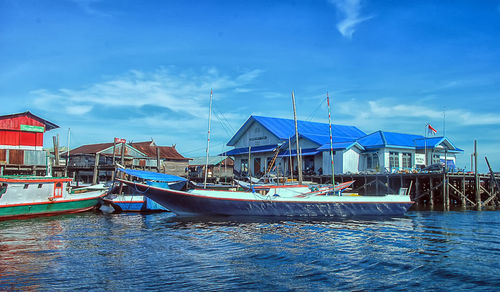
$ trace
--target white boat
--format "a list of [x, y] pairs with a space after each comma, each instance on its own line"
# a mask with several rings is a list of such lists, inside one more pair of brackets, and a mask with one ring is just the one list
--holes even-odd
[[23, 176], [0, 176], [0, 220], [22, 218], [47, 215], [55, 215], [65, 213], [76, 213], [90, 210], [96, 206], [101, 198], [106, 194], [106, 190], [88, 191], [73, 191], [69, 184], [72, 180], [71, 178], [61, 177]]
[[275, 216], [340, 217], [361, 215], [365, 216], [382, 215], [403, 215], [413, 203], [408, 195], [361, 196], [355, 194], [347, 195], [335, 195], [333, 187], [311, 187], [303, 185], [255, 187], [254, 192], [250, 191], [245, 192], [202, 189], [197, 189], [185, 191], [166, 189], [128, 180], [119, 180], [125, 184], [132, 186], [145, 195], [180, 216], [205, 215], [238, 216]]

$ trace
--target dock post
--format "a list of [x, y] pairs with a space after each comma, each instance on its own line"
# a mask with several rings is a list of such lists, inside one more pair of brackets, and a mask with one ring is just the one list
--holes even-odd
[[100, 155], [101, 154], [97, 153], [95, 155], [95, 161], [93, 173], [93, 179], [92, 184], [94, 185], [98, 183], [98, 168]]
[[122, 166], [124, 166], [124, 162], [125, 148], [125, 143], [122, 142], [121, 145], [121, 158], [120, 162]]
[[462, 186], [463, 196], [461, 198], [462, 203], [462, 207], [465, 208], [466, 206], [466, 188], [465, 171], [462, 178]]
[[160, 149], [158, 146], [156, 149], [157, 168], [157, 172], [161, 172], [161, 168], [160, 153]]
[[443, 171], [443, 187], [442, 191], [443, 195], [443, 211], [446, 211], [446, 175]]
[[376, 183], [375, 181], [376, 189], [376, 194], [378, 197], [379, 193], [379, 186], [378, 179], [378, 175], [377, 173], [375, 177]]
[[478, 155], [477, 150], [477, 140], [474, 140], [474, 168], [475, 174], [474, 172], [475, 178], [475, 193], [477, 206], [477, 210], [480, 211], [481, 209], [481, 201], [480, 190], [479, 177], [477, 168], [477, 159]]
[[367, 193], [367, 188], [366, 183], [367, 185], [367, 178], [365, 173], [364, 178], [364, 187], [363, 185], [364, 191], [364, 195], [368, 194]]
[[[419, 177], [417, 174], [415, 184], [415, 197], [418, 198], [420, 197], [420, 188]], [[416, 201], [415, 204], [419, 205], [419, 203], [420, 202]], [[419, 200], [421, 200], [420, 198]]]
[[433, 182], [433, 178], [431, 174], [429, 177], [430, 199], [430, 209], [433, 210], [434, 208], [434, 197]]
[[450, 209], [450, 180], [449, 176], [447, 172], [445, 172], [445, 177], [446, 181], [445, 187], [446, 185], [446, 211], [449, 211]]

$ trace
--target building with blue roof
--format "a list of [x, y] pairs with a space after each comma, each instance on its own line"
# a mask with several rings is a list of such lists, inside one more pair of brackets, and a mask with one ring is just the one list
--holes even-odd
[[[436, 163], [445, 163], [451, 167], [455, 168], [455, 155], [464, 151], [456, 147], [447, 137], [426, 137], [417, 135], [380, 131], [368, 134], [354, 126], [338, 125], [334, 124], [332, 128], [335, 173], [384, 172], [409, 171]], [[250, 116], [226, 145], [236, 147], [223, 154], [234, 157], [234, 169], [245, 174], [249, 172], [253, 175], [258, 176], [267, 172], [271, 162], [276, 155], [276, 162], [272, 164], [272, 171], [287, 175], [298, 169], [294, 121], [290, 119], [256, 116]], [[332, 174], [329, 124], [324, 123], [298, 121], [299, 145], [303, 163], [302, 168], [308, 174]]]

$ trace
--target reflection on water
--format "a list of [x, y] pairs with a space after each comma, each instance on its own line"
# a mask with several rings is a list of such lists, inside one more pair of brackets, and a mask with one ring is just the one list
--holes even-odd
[[224, 290], [247, 289], [270, 290], [296, 290], [461, 289], [475, 288], [494, 289], [500, 285], [498, 262], [500, 258], [500, 212], [410, 212], [407, 216], [388, 218], [361, 218], [330, 220], [299, 220], [287, 218], [178, 218], [169, 213], [147, 214], [108, 214], [88, 213], [26, 220], [0, 221], [0, 289], [46, 290], [61, 289], [136, 290], [147, 288], [157, 290]]

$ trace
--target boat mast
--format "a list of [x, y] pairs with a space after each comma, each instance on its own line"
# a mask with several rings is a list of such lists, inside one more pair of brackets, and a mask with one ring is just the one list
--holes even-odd
[[65, 176], [68, 176], [69, 174], [69, 170], [68, 172], [69, 166], [69, 157], [70, 153], [69, 155], [70, 149], [70, 128], [68, 128], [67, 146], [67, 150], [66, 165]]
[[297, 158], [298, 164], [298, 178], [300, 186], [303, 182], [302, 171], [302, 160], [299, 154], [299, 141], [298, 130], [296, 114], [296, 109], [295, 102], [294, 91], [292, 91], [292, 96], [293, 110], [295, 127], [296, 147]]
[[293, 182], [293, 166], [291, 154], [291, 147], [290, 136], [288, 139], [289, 145], [288, 143], [289, 148], [288, 153], [289, 151], [289, 160], [290, 160], [289, 164], [290, 168], [291, 179]]
[[328, 92], [327, 93], [327, 101], [328, 109], [329, 125], [330, 143], [330, 154], [331, 158], [332, 176], [332, 185], [335, 186], [334, 164], [333, 142], [332, 133], [331, 114], [329, 99]]
[[210, 97], [209, 113], [208, 126], [208, 135], [207, 139], [206, 156], [205, 172], [204, 185], [205, 190], [206, 188], [208, 172], [209, 150], [210, 140], [211, 118], [212, 106], [212, 97], [213, 93], [211, 88]]

